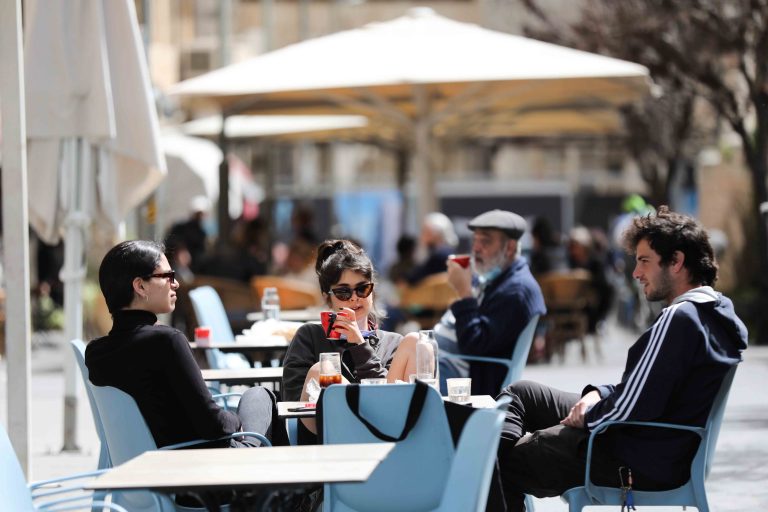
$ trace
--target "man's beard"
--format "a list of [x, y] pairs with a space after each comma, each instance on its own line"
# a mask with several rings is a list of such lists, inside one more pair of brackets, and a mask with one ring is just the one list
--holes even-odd
[[482, 265], [475, 264], [476, 266], [475, 270], [477, 274], [482, 275], [486, 274], [497, 269], [502, 269], [506, 266], [505, 250], [500, 250], [492, 259], [484, 261]]
[[658, 280], [654, 285], [654, 289], [650, 291], [646, 295], [646, 299], [650, 302], [662, 301], [669, 302], [673, 299], [672, 294], [672, 282], [670, 272], [668, 266], [663, 266], [659, 275]]

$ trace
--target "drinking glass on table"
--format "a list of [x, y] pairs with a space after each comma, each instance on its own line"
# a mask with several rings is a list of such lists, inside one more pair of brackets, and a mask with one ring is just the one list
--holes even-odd
[[340, 356], [341, 355], [337, 352], [320, 353], [320, 372], [319, 381], [320, 387], [325, 388], [333, 384], [341, 384], [342, 380]]

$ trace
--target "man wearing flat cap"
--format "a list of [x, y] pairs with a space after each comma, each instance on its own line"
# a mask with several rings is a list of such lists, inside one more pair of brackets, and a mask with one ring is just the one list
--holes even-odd
[[[459, 296], [435, 328], [441, 350], [458, 352], [466, 355], [505, 358], [511, 357], [518, 337], [533, 316], [544, 314], [546, 310], [541, 290], [531, 273], [526, 261], [520, 255], [519, 239], [527, 229], [527, 223], [522, 217], [510, 211], [492, 210], [475, 217], [468, 225], [473, 232], [472, 247], [472, 266], [465, 268], [450, 259], [447, 263], [448, 280]], [[453, 360], [441, 361], [441, 377], [468, 376], [472, 378], [472, 393], [496, 396], [499, 392], [507, 371], [506, 366], [490, 363], [470, 362], [468, 370]]]

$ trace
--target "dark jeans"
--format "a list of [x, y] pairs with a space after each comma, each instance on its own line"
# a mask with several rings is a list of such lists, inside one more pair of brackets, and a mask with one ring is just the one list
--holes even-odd
[[[528, 381], [520, 381], [503, 389], [501, 396], [510, 396], [512, 400], [507, 410], [499, 448], [499, 459], [502, 484], [509, 511], [525, 511], [524, 494], [530, 494], [537, 497], [559, 496], [569, 488], [583, 485], [589, 431], [560, 425], [559, 421], [567, 416], [571, 408], [580, 398], [579, 394], [566, 392]], [[592, 481], [599, 485], [617, 486], [620, 463], [596, 445], [593, 449], [591, 472]]]

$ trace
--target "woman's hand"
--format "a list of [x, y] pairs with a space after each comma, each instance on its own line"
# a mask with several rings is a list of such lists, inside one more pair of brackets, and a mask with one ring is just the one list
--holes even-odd
[[593, 390], [582, 397], [571, 409], [567, 417], [560, 421], [561, 424], [577, 428], [584, 428], [584, 416], [592, 404], [593, 405], [602, 399], [597, 391]]
[[346, 336], [346, 341], [355, 344], [363, 344], [365, 341], [358, 325], [354, 310], [347, 308], [340, 308], [334, 323], [334, 330]]

